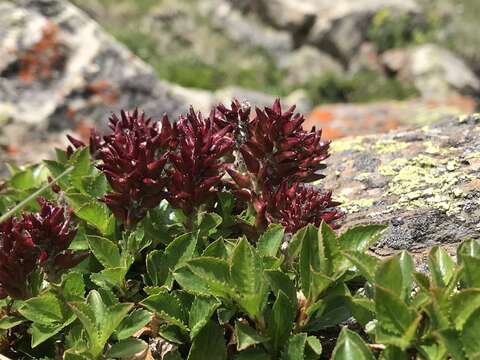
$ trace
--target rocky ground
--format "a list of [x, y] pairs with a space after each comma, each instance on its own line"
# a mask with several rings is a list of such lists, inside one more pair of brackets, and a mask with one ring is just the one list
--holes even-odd
[[[389, 222], [389, 228], [376, 251], [382, 255], [405, 248], [419, 253], [437, 243], [453, 248], [462, 238], [479, 238], [478, 174], [480, 167], [479, 116], [461, 116], [475, 111], [480, 87], [477, 69], [473, 64], [476, 54], [459, 52], [429, 41], [426, 10], [415, 0], [365, 0], [361, 4], [347, 0], [330, 1], [258, 0], [175, 0], [130, 2], [103, 0], [76, 1], [88, 14], [64, 0], [0, 0], [0, 168], [0, 173], [5, 172], [5, 162], [28, 163], [50, 156], [54, 145], [65, 146], [65, 133], [76, 132], [78, 137], [86, 137], [91, 126], [103, 127], [110, 112], [137, 106], [156, 118], [166, 111], [174, 118], [190, 104], [205, 112], [214, 104], [236, 97], [260, 106], [271, 104], [275, 94], [283, 95], [284, 103], [297, 103], [300, 110], [309, 114], [305, 127], [318, 126], [324, 128], [324, 137], [335, 140], [325, 186], [334, 190], [347, 214], [345, 225], [362, 222]], [[389, 29], [392, 14], [422, 29], [423, 40], [412, 37], [407, 45]], [[127, 46], [117, 41], [90, 17], [99, 21]], [[132, 15], [132, 3], [139, 12], [131, 24], [124, 19]], [[315, 106], [322, 98], [344, 102]], [[394, 35], [379, 38], [377, 32]]]

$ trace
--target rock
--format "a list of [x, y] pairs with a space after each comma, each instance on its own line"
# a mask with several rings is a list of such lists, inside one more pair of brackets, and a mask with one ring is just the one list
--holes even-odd
[[382, 56], [382, 60], [385, 66], [392, 72], [396, 73], [401, 80], [413, 83], [425, 98], [432, 98], [447, 95], [453, 93], [472, 95], [480, 94], [480, 80], [461, 58], [450, 51], [434, 44], [425, 44], [408, 49], [396, 49], [385, 52]]
[[405, 249], [420, 253], [435, 245], [451, 247], [468, 238], [476, 239], [480, 238], [480, 228], [478, 220], [480, 216], [480, 114], [456, 118], [451, 118], [414, 130], [393, 132], [385, 135], [376, 135], [341, 139], [332, 143], [332, 156], [328, 159], [327, 176], [321, 186], [333, 190], [347, 214], [342, 226], [346, 227], [360, 223], [383, 223], [389, 226], [374, 250], [377, 254], [386, 255]]
[[402, 101], [380, 101], [363, 104], [346, 103], [321, 105], [315, 108], [309, 115], [304, 128], [309, 129], [313, 126], [323, 129], [324, 134], [329, 140], [349, 136], [364, 135], [387, 132], [399, 128], [409, 128], [427, 125], [446, 118], [473, 112], [476, 108], [476, 101], [472, 98], [464, 96], [453, 95], [446, 98], [425, 100], [419, 99], [414, 99]]
[[20, 0], [13, 3], [0, 3], [0, 52], [7, 55], [0, 61], [0, 107], [13, 107], [11, 116], [17, 121], [37, 125], [41, 129], [57, 130], [73, 128], [83, 119], [87, 119], [93, 123], [105, 122], [105, 118], [111, 111], [138, 106], [154, 116], [160, 116], [163, 112], [178, 113], [184, 109], [186, 103], [168, 93], [169, 84], [158, 81], [152, 69], [103, 32], [98, 25], [73, 6], [63, 0]]
[[333, 4], [328, 0], [311, 0], [316, 6], [316, 10], [317, 18], [308, 35], [307, 41], [312, 44], [336, 57], [340, 58], [347, 65], [351, 58], [358, 50], [367, 37], [367, 31], [371, 21], [375, 14], [384, 9], [386, 9], [395, 14], [406, 14], [412, 17], [422, 17], [422, 10], [415, 0], [366, 0], [362, 1], [338, 0]]
[[304, 45], [298, 49], [279, 59], [279, 67], [286, 71], [285, 83], [292, 85], [305, 83], [313, 78], [319, 78], [324, 75], [329, 74], [341, 74], [343, 70], [342, 65], [329, 55], [320, 51], [314, 47], [308, 45]]
[[384, 69], [379, 56], [378, 51], [375, 45], [369, 42], [364, 42], [360, 47], [358, 51], [350, 61], [348, 70], [352, 74], [363, 71], [367, 71], [376, 73], [380, 76], [384, 73]]

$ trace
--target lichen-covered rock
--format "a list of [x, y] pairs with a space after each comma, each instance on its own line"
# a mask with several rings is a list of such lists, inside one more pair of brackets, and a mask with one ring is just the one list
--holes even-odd
[[402, 249], [420, 252], [435, 245], [454, 245], [468, 238], [480, 238], [480, 114], [457, 118], [452, 118], [411, 131], [394, 132], [381, 136], [377, 135], [343, 139], [335, 141], [332, 145], [333, 154], [328, 161], [329, 169], [325, 184], [327, 188], [332, 188], [347, 214], [344, 227], [357, 223], [387, 223], [388, 228], [375, 250], [379, 254], [384, 255]]

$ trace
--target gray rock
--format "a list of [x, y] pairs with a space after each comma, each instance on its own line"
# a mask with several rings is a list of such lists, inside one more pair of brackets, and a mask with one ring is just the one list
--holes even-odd
[[42, 129], [58, 130], [75, 127], [81, 119], [87, 119], [93, 123], [104, 123], [108, 114], [121, 108], [131, 108], [137, 106], [148, 112], [153, 116], [160, 116], [163, 112], [178, 113], [184, 109], [186, 103], [169, 92], [169, 84], [158, 81], [152, 69], [133, 55], [125, 48], [108, 35], [93, 21], [75, 7], [62, 0], [20, 0], [13, 3], [0, 3], [0, 53], [8, 55], [2, 57], [0, 64], [0, 106], [14, 108], [10, 115], [16, 120], [30, 124], [36, 124]]
[[421, 9], [415, 0], [366, 0], [362, 1], [338, 0], [333, 4], [328, 0], [311, 0], [315, 5], [317, 17], [315, 22], [308, 36], [308, 42], [333, 55], [340, 58], [347, 64], [351, 58], [358, 50], [361, 44], [366, 40], [368, 27], [374, 15], [383, 9], [387, 9], [391, 12], [395, 14], [401, 13], [416, 17], [421, 15]]
[[382, 60], [386, 67], [392, 72], [396, 72], [399, 79], [413, 83], [425, 98], [429, 98], [441, 96], [446, 96], [452, 93], [457, 93], [471, 95], [480, 93], [480, 80], [462, 59], [450, 51], [434, 44], [426, 44], [407, 49], [396, 49], [385, 52], [382, 56]]
[[294, 51], [279, 60], [279, 67], [285, 70], [287, 74], [285, 79], [286, 83], [293, 85], [305, 83], [313, 78], [317, 78], [329, 73], [340, 74], [343, 70], [342, 65], [336, 61], [333, 57], [320, 51], [316, 48], [308, 45], [305, 45]]

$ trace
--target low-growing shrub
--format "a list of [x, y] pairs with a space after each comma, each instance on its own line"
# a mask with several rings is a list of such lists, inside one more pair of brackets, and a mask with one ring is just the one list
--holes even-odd
[[457, 264], [441, 248], [434, 248], [429, 255], [430, 274], [416, 272], [411, 255], [403, 251], [384, 262], [367, 252], [382, 233], [382, 225], [364, 225], [336, 232], [341, 214], [330, 192], [307, 185], [322, 177], [318, 172], [324, 169], [329, 143], [321, 139], [321, 130], [306, 131], [301, 128], [304, 118], [292, 109], [283, 111], [278, 100], [269, 108], [251, 113], [250, 106], [234, 101], [230, 108], [219, 105], [206, 118], [192, 109], [172, 125], [166, 116], [156, 123], [135, 110], [110, 117], [110, 133], [101, 136], [93, 131], [88, 145], [71, 137], [72, 146], [65, 151], [57, 149], [57, 159], [24, 168], [11, 168], [12, 175], [0, 189], [0, 352], [11, 358], [60, 359], [285, 359], [476, 359], [480, 345], [476, 332], [480, 319], [479, 242], [467, 241], [458, 249]]

